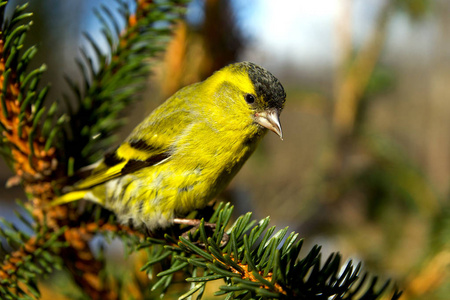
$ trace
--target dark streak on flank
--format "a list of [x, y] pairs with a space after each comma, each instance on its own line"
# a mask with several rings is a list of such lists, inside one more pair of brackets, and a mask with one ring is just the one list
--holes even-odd
[[[123, 178], [120, 178], [119, 185], [119, 186], [122, 185], [121, 191], [118, 198], [119, 198], [120, 201], [125, 201], [125, 197], [124, 197], [128, 187], [130, 185], [131, 181], [128, 181], [124, 184], [122, 184]], [[123, 203], [125, 205], [122, 205], [122, 212], [130, 210], [129, 209], [127, 203], [130, 202], [132, 198], [130, 196], [127, 201]]]
[[138, 205], [138, 209], [139, 213], [142, 213], [143, 211], [144, 206], [144, 202], [142, 201], [140, 201]]
[[188, 186], [185, 186], [181, 188], [179, 188], [179, 193], [181, 193], [189, 191], [193, 189], [195, 187], [192, 185]]

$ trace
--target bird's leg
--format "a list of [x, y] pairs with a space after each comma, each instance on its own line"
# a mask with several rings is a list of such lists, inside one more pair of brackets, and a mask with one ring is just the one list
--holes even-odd
[[[200, 226], [201, 222], [201, 220], [197, 219], [188, 219], [180, 218], [176, 218], [172, 221], [176, 224], [183, 225], [192, 226], [196, 229]], [[214, 223], [203, 222], [205, 226], [210, 228], [213, 229], [216, 227], [216, 224]]]
[[[189, 238], [189, 233], [194, 233], [199, 227], [201, 223], [201, 220], [197, 219], [190, 219], [176, 218], [172, 221], [176, 224], [191, 226], [194, 227], [189, 230], [183, 233], [182, 236], [187, 239]], [[228, 243], [229, 239], [228, 233], [224, 233], [222, 238], [221, 245], [219, 246], [224, 246]], [[204, 222], [204, 226], [209, 228], [213, 230], [216, 228], [216, 224], [212, 223]]]

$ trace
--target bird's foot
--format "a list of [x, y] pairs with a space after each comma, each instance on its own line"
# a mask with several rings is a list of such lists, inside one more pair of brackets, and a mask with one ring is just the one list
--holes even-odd
[[[182, 234], [182, 237], [189, 239], [189, 235], [191, 235], [199, 228], [202, 221], [198, 219], [191, 219], [175, 218], [174, 221], [175, 224], [191, 226], [193, 227], [190, 230], [186, 231]], [[226, 233], [224, 233], [221, 241], [220, 246], [222, 247], [226, 246], [229, 240], [229, 235]], [[203, 223], [205, 227], [210, 229], [213, 230], [216, 228], [216, 223], [211, 223], [205, 222]]]

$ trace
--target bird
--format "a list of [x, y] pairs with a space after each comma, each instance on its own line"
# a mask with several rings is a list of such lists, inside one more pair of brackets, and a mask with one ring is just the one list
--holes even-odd
[[204, 207], [222, 191], [241, 168], [269, 129], [283, 139], [280, 115], [286, 100], [286, 93], [280, 81], [266, 69], [251, 62], [239, 62], [230, 64], [215, 72], [205, 80], [182, 88], [160, 105], [132, 131], [130, 135], [113, 151], [106, 153], [102, 159], [96, 163], [90, 175], [71, 186], [70, 191], [58, 197], [53, 201], [53, 205], [59, 205], [83, 199], [97, 203], [116, 214], [119, 222], [151, 230], [169, 227], [180, 220], [190, 212]]

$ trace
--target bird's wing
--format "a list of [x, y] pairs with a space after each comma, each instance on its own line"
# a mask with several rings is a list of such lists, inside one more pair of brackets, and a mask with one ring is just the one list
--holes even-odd
[[143, 168], [153, 166], [169, 158], [171, 153], [167, 151], [161, 153], [149, 156], [147, 159], [143, 160], [130, 158], [131, 159], [122, 159], [118, 157], [117, 152], [119, 151], [120, 147], [117, 150], [107, 155], [98, 167], [93, 171], [91, 175], [75, 186], [75, 190], [82, 190], [91, 188], [111, 180], [137, 171]]
[[108, 181], [137, 171], [143, 168], [153, 166], [169, 159], [174, 151], [173, 144], [186, 127], [190, 125], [195, 118], [189, 110], [184, 109], [183, 104], [176, 109], [172, 109], [163, 104], [151, 115], [139, 125], [135, 129], [127, 139], [114, 152], [105, 155], [99, 166], [94, 169], [91, 175], [75, 185], [74, 190], [85, 190], [107, 182]]

